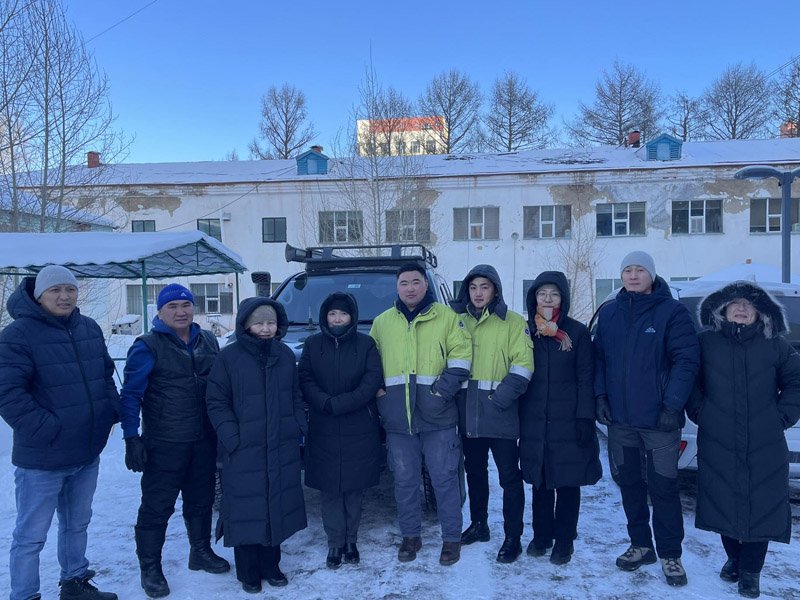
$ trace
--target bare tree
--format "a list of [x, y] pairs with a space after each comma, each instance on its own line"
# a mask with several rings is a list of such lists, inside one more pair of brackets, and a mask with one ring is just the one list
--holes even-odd
[[259, 136], [265, 145], [261, 145], [258, 138], [253, 139], [249, 147], [252, 157], [260, 159], [288, 159], [296, 155], [312, 141], [316, 133], [312, 124], [308, 122], [308, 114], [305, 93], [292, 85], [285, 83], [279, 88], [271, 86], [261, 100], [261, 120], [259, 124]]
[[800, 137], [800, 57], [796, 57], [790, 67], [779, 82], [774, 99], [774, 116], [782, 126], [786, 125], [781, 132], [784, 137]]
[[578, 117], [566, 127], [572, 136], [583, 143], [593, 144], [624, 145], [628, 133], [634, 130], [640, 131], [643, 141], [651, 138], [657, 131], [660, 115], [659, 88], [634, 66], [615, 60], [610, 70], [604, 71], [601, 78], [595, 83], [595, 100], [590, 106], [580, 102]]
[[418, 106], [421, 114], [428, 117], [442, 117], [444, 121], [444, 128], [432, 131], [443, 153], [449, 154], [463, 148], [470, 140], [469, 135], [479, 123], [482, 98], [479, 84], [471, 80], [469, 76], [454, 69], [434, 77], [418, 100]]
[[702, 99], [704, 121], [707, 139], [743, 139], [765, 137], [769, 134], [770, 111], [766, 108], [766, 99], [770, 97], [766, 76], [754, 63], [747, 66], [739, 63], [727, 68], [705, 92]]
[[686, 92], [680, 91], [670, 98], [666, 119], [671, 131], [672, 135], [683, 141], [695, 141], [703, 138], [703, 134], [702, 105], [700, 100], [689, 96]]
[[554, 110], [553, 106], [546, 104], [540, 100], [537, 92], [529, 87], [525, 79], [511, 71], [507, 71], [503, 76], [495, 80], [490, 96], [488, 110], [483, 119], [483, 132], [482, 141], [485, 148], [497, 152], [507, 152], [548, 146], [555, 137], [548, 124]]

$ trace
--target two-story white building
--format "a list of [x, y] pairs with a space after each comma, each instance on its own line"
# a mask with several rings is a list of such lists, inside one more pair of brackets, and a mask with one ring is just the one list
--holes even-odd
[[[654, 255], [658, 272], [668, 281], [685, 281], [745, 260], [780, 266], [781, 193], [775, 181], [737, 181], [732, 175], [744, 165], [764, 164], [786, 169], [800, 167], [800, 139], [784, 139], [685, 143], [663, 134], [640, 148], [599, 147], [492, 154], [420, 156], [413, 173], [378, 173], [355, 182], [347, 178], [343, 163], [312, 149], [294, 160], [105, 165], [104, 185], [83, 194], [112, 212], [122, 231], [157, 231], [199, 228], [234, 249], [252, 271], [270, 271], [273, 288], [299, 267], [284, 260], [285, 242], [297, 246], [373, 243], [420, 242], [430, 247], [439, 258], [439, 270], [454, 286], [478, 262], [495, 265], [503, 281], [506, 299], [512, 310], [524, 311], [524, 292], [539, 272], [549, 269], [564, 270], [573, 285], [572, 315], [587, 320], [598, 302], [619, 284], [619, 262], [630, 250], [643, 249]], [[234, 275], [190, 280], [200, 316], [232, 328], [236, 303]], [[120, 314], [141, 312], [139, 284], [120, 284]], [[794, 271], [800, 271], [800, 225], [796, 194], [791, 207]], [[239, 282], [242, 299], [257, 291], [247, 274]], [[151, 298], [167, 281], [153, 282]]]

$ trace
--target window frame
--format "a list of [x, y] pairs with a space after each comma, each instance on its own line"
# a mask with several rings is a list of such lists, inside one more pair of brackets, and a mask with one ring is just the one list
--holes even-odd
[[[723, 208], [721, 199], [695, 199], [691, 200], [685, 200], [671, 201], [671, 225], [673, 234], [686, 235], [719, 234], [724, 233], [723, 226]], [[718, 230], [709, 231], [709, 222], [713, 223], [713, 214], [709, 216], [709, 212], [718, 213]], [[675, 220], [680, 217], [686, 223], [685, 231], [679, 230], [678, 225], [683, 225], [683, 222], [679, 223]], [[709, 203], [714, 203], [716, 207], [709, 207]], [[683, 208], [676, 205], [687, 205]], [[694, 214], [698, 210], [702, 214]], [[685, 220], [682, 214], [685, 213]]]
[[[331, 211], [318, 211], [318, 235], [319, 243], [323, 244], [358, 243], [363, 241], [363, 211], [333, 210]], [[328, 215], [330, 215], [330, 225], [323, 222], [323, 218], [327, 221]], [[323, 233], [331, 233], [331, 239], [327, 239]], [[343, 233], [342, 239], [339, 239], [339, 232]], [[343, 218], [344, 223], [340, 222]]]
[[[557, 204], [551, 205], [523, 205], [523, 239], [570, 239], [572, 227], [572, 204], [567, 204], [563, 205]], [[552, 207], [552, 218], [546, 220], [542, 217], [543, 209]], [[552, 225], [552, 235], [543, 235], [543, 230], [546, 225]], [[558, 227], [560, 223], [563, 227]]]
[[[595, 206], [595, 211], [596, 224], [595, 231], [596, 237], [601, 237], [605, 238], [614, 237], [626, 237], [645, 236], [647, 233], [647, 225], [646, 202], [642, 201], [632, 202], [602, 203]], [[631, 213], [642, 213], [642, 232], [631, 232]], [[600, 229], [601, 225], [601, 215], [611, 214], [608, 225], [610, 226], [610, 233], [601, 233]], [[617, 233], [621, 225], [625, 228], [624, 233]]]
[[[780, 233], [782, 229], [782, 198], [770, 197], [762, 198], [750, 198], [749, 233], [766, 234]], [[800, 229], [800, 198], [791, 197], [790, 202], [790, 231], [793, 233]], [[763, 216], [763, 230], [758, 226], [754, 226], [753, 216], [755, 215], [754, 206], [755, 202], [763, 202], [764, 206], [761, 212]], [[772, 228], [770, 224], [771, 219], [777, 223], [777, 228]], [[773, 205], [772, 212], [769, 205]]]
[[[221, 242], [222, 242], [222, 230], [221, 219], [217, 218], [205, 218], [196, 220], [197, 230], [198, 230]], [[215, 224], [218, 231], [218, 235], [214, 235], [213, 230]]]
[[[471, 207], [457, 207], [453, 209], [453, 241], [495, 241], [500, 240], [500, 206], [473, 206]], [[494, 211], [495, 215], [493, 220], [487, 224], [487, 211]], [[460, 234], [459, 227], [463, 226], [464, 235]], [[492, 231], [487, 232], [487, 228], [492, 228]]]
[[[431, 237], [430, 216], [430, 208], [414, 208], [412, 209], [387, 209], [385, 212], [385, 237], [387, 243], [420, 242], [430, 242]], [[396, 217], [397, 221], [397, 235], [393, 235], [394, 231], [394, 227], [390, 225], [390, 220]], [[407, 234], [409, 231], [413, 234], [410, 238]], [[423, 223], [419, 223], [421, 215], [422, 219]], [[425, 221], [427, 221], [427, 226], [425, 227]], [[410, 215], [410, 222], [408, 219]]]
[[[156, 232], [155, 219], [136, 219], [131, 221], [131, 232], [135, 233], [140, 232]], [[137, 224], [141, 224], [141, 229], [137, 229]]]
[[[262, 217], [262, 243], [285, 243], [287, 240], [287, 221], [286, 217]], [[272, 237], [275, 239], [267, 239], [267, 224], [271, 222], [272, 224]], [[281, 232], [277, 226], [282, 220], [282, 225], [282, 239], [278, 239], [281, 237], [279, 234]]]

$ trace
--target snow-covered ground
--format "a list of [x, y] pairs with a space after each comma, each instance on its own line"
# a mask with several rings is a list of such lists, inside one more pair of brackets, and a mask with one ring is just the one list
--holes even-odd
[[[683, 558], [690, 582], [686, 588], [671, 588], [665, 584], [659, 564], [645, 567], [634, 573], [624, 573], [614, 566], [614, 558], [628, 546], [618, 489], [607, 474], [597, 486], [584, 488], [579, 533], [572, 562], [557, 568], [545, 558], [531, 558], [524, 554], [512, 565], [497, 564], [495, 557], [502, 540], [500, 491], [493, 471], [490, 514], [492, 541], [464, 547], [460, 563], [448, 568], [438, 565], [440, 546], [439, 528], [433, 515], [426, 516], [423, 531], [423, 547], [415, 562], [402, 564], [395, 559], [399, 541], [390, 475], [384, 473], [381, 484], [367, 493], [359, 544], [362, 560], [359, 566], [343, 565], [337, 572], [325, 568], [326, 545], [321, 523], [318, 492], [306, 489], [309, 527], [283, 543], [282, 568], [289, 578], [289, 587], [278, 589], [267, 588], [259, 597], [244, 593], [232, 572], [220, 576], [187, 570], [188, 547], [182, 521], [177, 514], [171, 521], [164, 553], [164, 569], [175, 599], [240, 599], [258, 597], [305, 600], [320, 599], [444, 599], [597, 598], [638, 599], [737, 598], [736, 585], [723, 582], [717, 575], [725, 557], [717, 536], [693, 528], [694, 484], [692, 477], [681, 477], [686, 535]], [[139, 476], [125, 469], [120, 431], [116, 429], [103, 457], [90, 534], [89, 559], [98, 573], [95, 580], [100, 589], [116, 592], [122, 600], [142, 600], [146, 598], [139, 584], [139, 572], [134, 550], [133, 530], [139, 498]], [[800, 506], [793, 504], [794, 520], [793, 544], [772, 544], [762, 578], [762, 598], [800, 598]], [[13, 475], [8, 449], [0, 452], [0, 598], [8, 595], [8, 554], [15, 513]], [[58, 567], [55, 549], [56, 523], [41, 556], [42, 592], [45, 599], [57, 598]], [[531, 539], [530, 515], [527, 510], [523, 548]], [[216, 551], [232, 561], [232, 550], [216, 544]]]

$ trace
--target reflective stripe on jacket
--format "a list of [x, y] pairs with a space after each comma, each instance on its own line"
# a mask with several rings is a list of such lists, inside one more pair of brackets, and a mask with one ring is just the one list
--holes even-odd
[[456, 392], [469, 375], [472, 353], [470, 338], [461, 319], [447, 306], [435, 302], [409, 323], [404, 315], [394, 306], [375, 318], [370, 334], [375, 341], [382, 358], [386, 394], [378, 399], [378, 409], [386, 432], [413, 433], [443, 429], [457, 425], [458, 418], [455, 397]]

